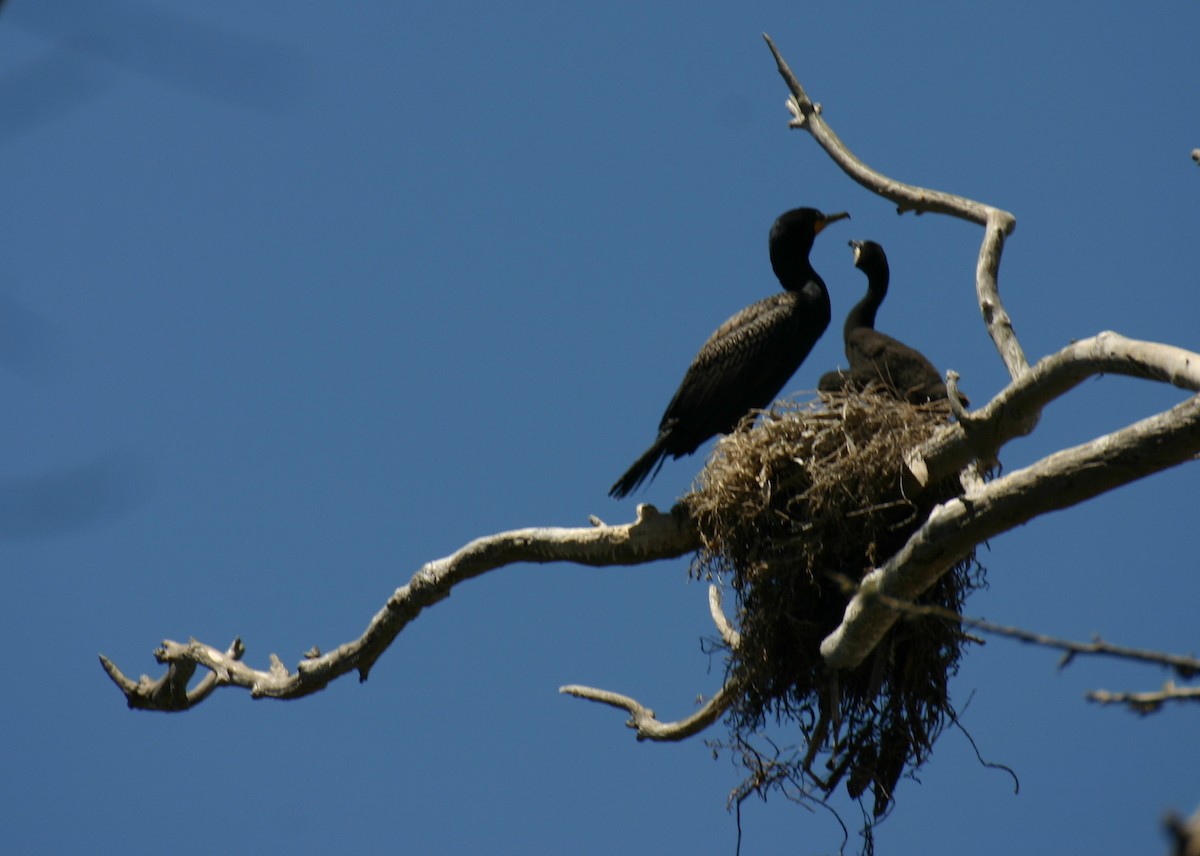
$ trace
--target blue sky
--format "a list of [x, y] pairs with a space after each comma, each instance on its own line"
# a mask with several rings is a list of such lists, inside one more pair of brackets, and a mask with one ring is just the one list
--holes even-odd
[[[864, 289], [845, 241], [872, 237], [889, 250], [894, 286], [878, 324], [958, 373], [974, 401], [985, 401], [1006, 379], [973, 300], [978, 227], [943, 218], [903, 216], [844, 177], [805, 134], [786, 129], [785, 90], [759, 34], [766, 30], [852, 150], [888, 175], [1004, 206], [1019, 218], [1001, 267], [1001, 290], [1031, 359], [1104, 329], [1198, 349], [1194, 245], [1200, 226], [1200, 174], [1188, 153], [1200, 144], [1198, 4], [926, 4], [914, 12], [883, 3], [567, 4], [230, 2], [11, 0], [0, 19], [0, 380], [8, 403], [0, 481], [0, 623], [6, 739], [0, 757], [5, 850], [14, 853], [127, 852], [131, 841], [172, 842], [174, 852], [733, 853], [737, 827], [723, 805], [738, 772], [700, 743], [638, 745], [617, 712], [556, 695], [570, 682], [626, 691], [673, 719], [718, 687], [721, 668], [699, 649], [711, 629], [703, 586], [687, 580], [685, 560], [634, 568], [512, 567], [467, 584], [405, 632], [362, 686], [347, 678], [315, 697], [282, 705], [226, 690], [186, 715], [131, 713], [95, 661], [101, 651], [131, 674], [159, 673], [150, 653], [161, 639], [245, 640], [255, 665], [348, 641], [413, 570], [480, 535], [522, 526], [630, 520], [635, 503], [609, 500], [607, 487], [650, 442], [662, 410], [696, 348], [728, 314], [776, 289], [766, 257], [766, 231], [779, 212], [803, 204], [853, 214], [821, 236], [813, 255], [840, 319]], [[966, 738], [950, 730], [876, 836], [880, 853], [1157, 852], [1161, 813], [1196, 805], [1195, 709], [1170, 709], [1150, 719], [1085, 703], [1085, 689], [1157, 688], [1165, 673], [1085, 660], [1060, 673], [1053, 653], [995, 639], [969, 653], [953, 688], [982, 756], [1015, 768], [1022, 784], [981, 766]], [[995, 539], [981, 554], [992, 584], [968, 603], [969, 612], [1052, 634], [1186, 652], [1196, 648], [1195, 466], [1175, 470]], [[1036, 434], [1006, 450], [1009, 469], [1172, 405], [1178, 391], [1105, 377], [1049, 408]], [[842, 834], [830, 817], [777, 800], [743, 807], [743, 854], [835, 852]], [[669, 507], [702, 466], [701, 456], [669, 463], [638, 500]], [[822, 340], [787, 389], [801, 392], [844, 358], [835, 334]]]

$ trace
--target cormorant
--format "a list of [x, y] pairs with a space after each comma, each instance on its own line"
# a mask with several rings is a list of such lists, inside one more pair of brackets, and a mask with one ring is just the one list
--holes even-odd
[[655, 442], [612, 487], [609, 495], [620, 499], [654, 476], [668, 455], [675, 459], [691, 453], [714, 434], [729, 433], [750, 410], [766, 408], [799, 366], [830, 323], [830, 303], [826, 285], [810, 264], [809, 253], [816, 236], [828, 224], [850, 216], [844, 212], [826, 215], [812, 208], [797, 208], [784, 213], [774, 223], [768, 236], [771, 265], [785, 291], [750, 305], [727, 320], [707, 340], [690, 365], [681, 384], [664, 412]]
[[913, 403], [922, 403], [947, 398], [947, 390], [942, 376], [923, 354], [891, 337], [874, 329], [876, 314], [886, 295], [889, 283], [889, 265], [882, 247], [877, 242], [850, 240], [849, 244], [853, 250], [855, 267], [863, 271], [868, 278], [868, 293], [848, 314], [844, 327], [845, 352], [849, 363], [849, 372], [828, 372], [817, 382], [820, 391], [835, 391], [849, 388], [860, 390], [872, 382], [881, 382], [899, 397]]

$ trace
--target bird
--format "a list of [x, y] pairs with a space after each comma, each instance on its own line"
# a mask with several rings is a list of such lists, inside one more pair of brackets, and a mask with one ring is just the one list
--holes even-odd
[[884, 388], [904, 400], [918, 404], [947, 398], [947, 388], [942, 376], [923, 354], [888, 335], [874, 329], [876, 314], [888, 291], [890, 275], [887, 257], [882, 247], [874, 241], [850, 240], [849, 245], [854, 253], [854, 266], [866, 274], [868, 282], [868, 293], [852, 309], [846, 319], [843, 332], [845, 351], [849, 364], [849, 372], [827, 372], [818, 382], [818, 391], [860, 390], [872, 383], [882, 383]]
[[769, 254], [772, 268], [784, 291], [752, 304], [729, 318], [712, 334], [697, 353], [663, 415], [653, 444], [610, 489], [609, 495], [620, 500], [656, 474], [668, 455], [676, 459], [691, 453], [716, 433], [729, 433], [748, 412], [766, 407], [798, 368], [827, 327], [831, 318], [830, 300], [825, 283], [812, 267], [808, 257], [816, 237], [828, 224], [850, 217], [846, 212], [827, 214], [804, 206], [787, 211], [776, 219], [769, 232]]

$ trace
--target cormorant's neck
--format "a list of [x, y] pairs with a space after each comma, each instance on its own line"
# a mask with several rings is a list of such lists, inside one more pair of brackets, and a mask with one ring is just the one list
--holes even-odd
[[811, 265], [806, 255], [799, 258], [780, 258], [773, 255], [771, 261], [774, 272], [783, 288], [789, 291], [800, 293], [804, 292], [806, 284], [813, 282], [818, 283], [823, 291], [824, 284]]
[[876, 314], [886, 295], [889, 281], [889, 272], [886, 266], [879, 269], [872, 269], [867, 271], [868, 281], [868, 293], [851, 311], [847, 317], [844, 329], [844, 335], [848, 336], [853, 330], [864, 328], [874, 329]]

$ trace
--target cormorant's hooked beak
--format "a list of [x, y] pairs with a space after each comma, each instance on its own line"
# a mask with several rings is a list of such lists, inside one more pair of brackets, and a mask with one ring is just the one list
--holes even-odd
[[821, 220], [817, 222], [814, 230], [814, 234], [818, 234], [829, 224], [842, 219], [850, 219], [850, 215], [844, 211], [831, 214], [823, 215]]

